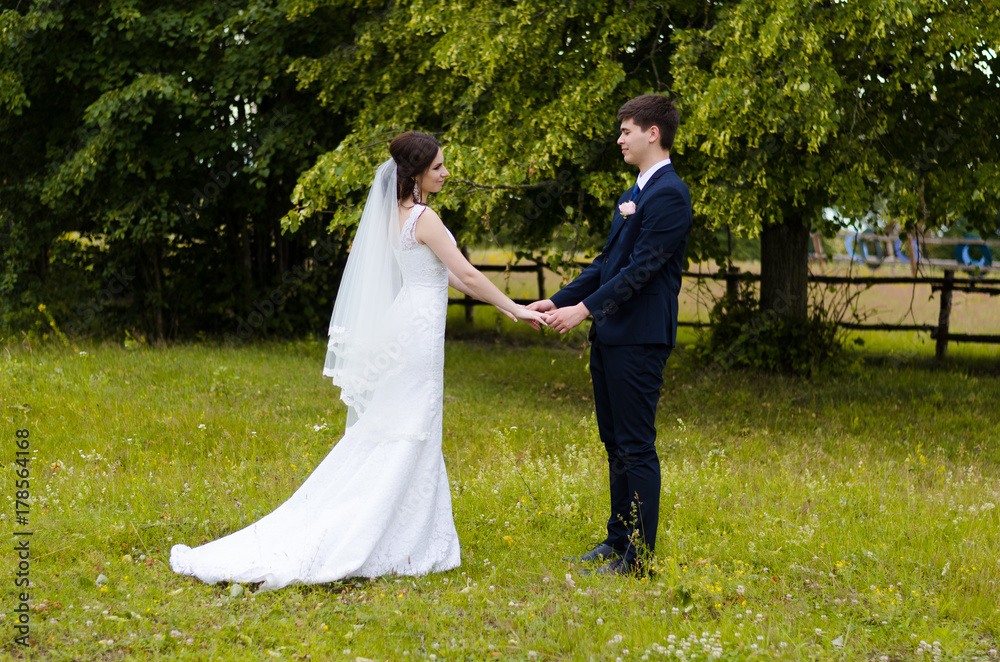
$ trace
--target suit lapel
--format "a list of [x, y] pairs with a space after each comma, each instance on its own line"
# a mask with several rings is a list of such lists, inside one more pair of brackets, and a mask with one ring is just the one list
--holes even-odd
[[[638, 214], [641, 201], [645, 193], [648, 192], [658, 179], [662, 177], [665, 172], [673, 172], [672, 164], [669, 164], [657, 170], [643, 188], [639, 190], [638, 195], [634, 198], [637, 208], [636, 214]], [[625, 223], [625, 219], [616, 207], [614, 214], [612, 226], [607, 245], [609, 247]]]
[[[652, 175], [650, 179], [634, 198], [630, 195], [629, 198], [635, 201], [637, 208], [636, 214], [638, 214], [642, 198], [665, 173], [674, 171], [671, 163], [659, 169]], [[613, 218], [612, 226], [606, 246], [606, 249], [610, 247], [626, 221], [616, 206]]]
[[[667, 164], [659, 169], [654, 173], [646, 184], [644, 188], [640, 190], [639, 198], [641, 198], [644, 193], [647, 192], [654, 183], [667, 172], [674, 172], [672, 164]], [[638, 197], [637, 199], [637, 205], [638, 203]]]
[[620, 230], [624, 226], [625, 218], [621, 214], [617, 206], [616, 205], [614, 212], [612, 225], [606, 245], [609, 248]]

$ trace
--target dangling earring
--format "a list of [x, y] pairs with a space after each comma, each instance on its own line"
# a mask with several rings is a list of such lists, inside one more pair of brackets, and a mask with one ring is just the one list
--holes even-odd
[[413, 199], [415, 204], [420, 204], [420, 192], [419, 185], [416, 179], [414, 179]]

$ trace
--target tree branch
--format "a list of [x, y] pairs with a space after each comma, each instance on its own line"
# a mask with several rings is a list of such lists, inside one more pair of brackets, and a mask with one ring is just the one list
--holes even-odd
[[542, 188], [550, 184], [555, 180], [548, 180], [534, 184], [524, 184], [518, 185], [498, 184], [494, 185], [482, 184], [466, 179], [453, 180], [457, 183], [467, 184], [468, 190], [532, 190]]

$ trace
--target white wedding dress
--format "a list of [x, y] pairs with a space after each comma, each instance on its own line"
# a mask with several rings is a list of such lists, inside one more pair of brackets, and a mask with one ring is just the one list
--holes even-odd
[[317, 584], [358, 576], [419, 575], [460, 566], [460, 547], [453, 521], [450, 489], [442, 452], [444, 334], [448, 287], [447, 269], [427, 246], [417, 243], [414, 232], [423, 205], [416, 205], [400, 232], [398, 257], [403, 284], [388, 313], [385, 359], [394, 361], [388, 377], [372, 392], [363, 414], [291, 497], [259, 521], [230, 535], [193, 549], [183, 544], [171, 548], [170, 562], [172, 571], [208, 582], [262, 582], [262, 590], [274, 590], [294, 583]]

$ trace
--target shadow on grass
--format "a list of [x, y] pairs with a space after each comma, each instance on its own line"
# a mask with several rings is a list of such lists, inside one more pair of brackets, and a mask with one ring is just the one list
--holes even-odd
[[951, 355], [940, 361], [932, 355], [920, 354], [913, 352], [893, 352], [880, 349], [878, 350], [854, 350], [851, 354], [857, 354], [856, 358], [865, 368], [884, 368], [893, 369], [908, 368], [933, 372], [954, 372], [977, 376], [1000, 377], [1000, 358], [982, 353], [977, 355], [969, 352], [958, 355]]

